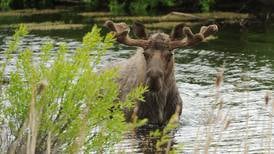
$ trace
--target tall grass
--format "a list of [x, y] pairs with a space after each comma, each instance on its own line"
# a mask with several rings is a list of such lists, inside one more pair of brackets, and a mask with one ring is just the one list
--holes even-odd
[[[223, 106], [225, 105], [222, 98], [222, 86], [224, 79], [224, 68], [222, 68], [216, 73], [215, 84], [215, 100], [212, 109], [207, 109], [211, 111], [207, 118], [207, 122], [203, 129], [206, 129], [202, 133], [200, 132], [201, 128], [199, 126], [197, 133], [197, 138], [195, 142], [195, 146], [193, 152], [194, 153], [219, 153], [218, 148], [228, 151], [228, 149], [224, 149], [227, 147], [220, 142], [225, 142], [232, 139], [224, 138], [227, 130], [230, 131], [229, 129], [233, 129], [234, 121], [233, 115], [231, 115], [229, 109], [225, 114]], [[262, 128], [265, 128], [262, 133], [257, 135], [262, 135], [262, 139], [267, 141], [261, 144], [263, 147], [260, 151], [256, 151], [251, 147], [250, 142], [251, 138], [250, 137], [250, 132], [255, 130], [250, 129], [252, 127], [252, 121], [250, 118], [251, 116], [249, 112], [247, 112], [245, 121], [242, 121], [243, 125], [243, 133], [239, 131], [240, 138], [243, 145], [239, 144], [238, 152], [247, 153], [254, 152], [265, 153], [269, 153], [267, 154], [273, 153], [272, 148], [273, 126], [274, 100], [271, 100], [272, 92], [267, 92], [265, 96], [264, 101], [266, 106], [267, 114], [267, 119], [263, 119], [264, 123], [259, 123], [258, 126]], [[247, 101], [244, 103], [248, 103], [249, 95], [249, 91], [246, 91], [246, 95]], [[236, 134], [231, 134], [232, 137]], [[219, 147], [218, 143], [221, 143]]]
[[0, 116], [1, 132], [5, 132], [5, 138], [2, 136], [1, 140], [7, 141], [5, 145], [1, 145], [1, 153], [39, 153], [43, 152], [52, 153], [60, 152], [63, 153], [94, 152], [101, 152], [110, 151], [115, 143], [119, 142], [125, 132], [132, 129], [133, 125], [127, 124], [123, 115], [122, 108], [127, 107], [131, 107], [134, 101], [141, 99], [145, 88], [139, 87], [133, 90], [124, 102], [118, 101], [119, 88], [115, 80], [117, 76], [117, 69], [111, 69], [98, 73], [96, 68], [105, 52], [112, 46], [114, 40], [112, 35], [108, 34], [104, 37], [100, 35], [100, 29], [94, 26], [91, 31], [84, 36], [82, 45], [70, 54], [66, 44], [62, 43], [56, 52], [53, 51], [54, 47], [52, 43], [48, 42], [43, 45], [38, 60], [33, 58], [33, 52], [28, 48], [19, 50], [18, 46], [22, 37], [27, 34], [26, 26], [20, 26], [9, 43], [9, 47], [5, 52], [5, 61], [1, 68], [1, 81], [5, 77], [6, 66], [9, 65], [12, 51], [20, 54], [16, 62], [16, 68], [11, 73], [9, 79], [9, 84], [5, 85], [1, 82]]

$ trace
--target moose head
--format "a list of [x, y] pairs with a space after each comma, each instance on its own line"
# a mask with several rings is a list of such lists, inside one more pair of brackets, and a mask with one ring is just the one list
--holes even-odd
[[175, 26], [170, 35], [160, 32], [148, 35], [144, 26], [140, 23], [134, 23], [132, 26], [132, 30], [134, 34], [138, 37], [138, 39], [134, 39], [129, 36], [130, 29], [128, 25], [124, 23], [115, 23], [111, 21], [106, 21], [104, 25], [114, 32], [114, 34], [118, 42], [130, 46], [135, 46], [143, 48], [143, 55], [145, 59], [146, 63], [145, 78], [145, 84], [149, 87], [150, 91], [156, 92], [160, 91], [164, 88], [165, 82], [169, 77], [173, 75], [174, 56], [174, 49], [183, 47], [196, 45], [210, 35], [218, 31], [217, 25], [202, 26], [199, 33], [193, 34], [190, 28], [183, 25], [185, 24], [179, 24]]

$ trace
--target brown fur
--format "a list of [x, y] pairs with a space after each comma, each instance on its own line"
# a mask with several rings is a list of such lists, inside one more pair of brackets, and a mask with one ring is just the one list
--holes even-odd
[[[129, 31], [129, 27], [124, 23], [115, 23], [111, 21], [106, 21], [105, 25], [114, 32], [115, 35], [118, 42], [126, 45], [139, 47], [135, 55], [128, 59], [117, 64], [120, 71], [120, 75], [118, 79], [120, 91], [120, 98], [122, 102], [130, 91], [140, 85], [146, 86], [148, 87], [148, 91], [144, 93], [144, 101], [137, 102], [137, 103], [134, 109], [125, 109], [125, 113], [127, 121], [131, 121], [132, 115], [136, 115], [141, 119], [147, 118], [150, 123], [163, 125], [168, 122], [172, 115], [177, 115], [176, 119], [178, 120], [182, 109], [182, 101], [176, 83], [174, 73], [174, 62], [173, 49], [188, 46], [195, 45], [204, 40], [208, 36], [218, 31], [218, 27], [215, 25], [206, 26], [201, 27], [200, 32], [196, 34], [192, 33], [191, 29], [180, 24], [175, 27], [170, 35], [163, 33], [157, 33], [153, 34], [148, 37], [144, 26], [140, 23], [136, 23], [131, 27], [136, 36], [142, 39], [133, 39], [128, 35]], [[185, 38], [180, 38], [185, 35]]]
[[[164, 82], [164, 86], [161, 91], [155, 92], [149, 91], [144, 94], [144, 102], [137, 102], [138, 107], [138, 111], [137, 115], [139, 119], [148, 118], [149, 123], [158, 124], [165, 124], [175, 112], [177, 104], [180, 108], [180, 113], [181, 115], [182, 102], [175, 80], [173, 66], [174, 60], [172, 60], [172, 65], [170, 65], [168, 69], [171, 72], [167, 72], [167, 77]], [[127, 94], [134, 88], [140, 85], [146, 85], [145, 80], [146, 82], [146, 73], [147, 67], [145, 58], [143, 54], [144, 50], [139, 47], [135, 55], [128, 59], [119, 63], [118, 65], [120, 72], [120, 77], [118, 81], [120, 85], [120, 97], [123, 101]], [[126, 112], [126, 120], [130, 122], [133, 109], [124, 111]]]

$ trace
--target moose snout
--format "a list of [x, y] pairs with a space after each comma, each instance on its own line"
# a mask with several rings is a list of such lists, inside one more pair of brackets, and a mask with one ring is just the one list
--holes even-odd
[[163, 82], [163, 80], [162, 82], [164, 74], [163, 71], [162, 71], [158, 69], [151, 69], [147, 71], [147, 82], [146, 82], [149, 89], [156, 92], [156, 91], [160, 91], [162, 89], [163, 85], [162, 86]]

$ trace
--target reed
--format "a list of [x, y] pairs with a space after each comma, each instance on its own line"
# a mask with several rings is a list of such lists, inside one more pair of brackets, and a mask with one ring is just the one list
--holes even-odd
[[265, 101], [266, 108], [267, 110], [269, 105], [270, 106], [270, 110], [268, 114], [269, 114], [269, 120], [267, 135], [267, 145], [268, 149], [266, 150], [268, 154], [269, 153], [270, 154], [272, 151], [271, 152], [272, 148], [272, 132], [273, 134], [272, 130], [273, 126], [272, 122], [273, 123], [274, 107], [274, 100], [272, 100], [272, 96], [270, 95], [272, 95], [270, 91], [268, 91], [267, 93], [266, 91], [265, 98], [264, 97]]

